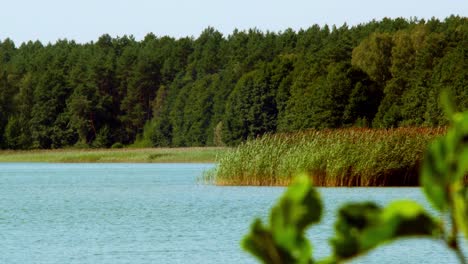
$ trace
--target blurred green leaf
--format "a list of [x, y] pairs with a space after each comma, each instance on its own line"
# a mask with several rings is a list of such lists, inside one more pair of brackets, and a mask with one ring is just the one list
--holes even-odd
[[427, 197], [434, 207], [440, 211], [446, 211], [449, 205], [448, 188], [448, 176], [447, 178], [448, 165], [445, 159], [447, 151], [443, 139], [439, 139], [432, 143], [426, 153], [421, 172], [421, 183], [424, 191]]
[[356, 203], [343, 206], [338, 213], [338, 218], [335, 224], [336, 235], [331, 241], [334, 251], [334, 255], [340, 258], [349, 258], [357, 254], [361, 251], [360, 246], [361, 235], [367, 227], [376, 225], [378, 221], [378, 216], [382, 210], [374, 203], [368, 202], [366, 203]]
[[437, 210], [446, 211], [449, 207], [451, 194], [456, 194], [457, 185], [463, 185], [468, 171], [468, 112], [463, 113], [458, 113], [453, 116], [453, 126], [444, 137], [437, 140], [430, 145], [426, 153], [422, 169], [421, 182], [424, 190], [428, 198]]
[[390, 242], [399, 238], [411, 236], [422, 236], [437, 237], [440, 233], [440, 225], [428, 215], [421, 206], [414, 202], [410, 201], [397, 201], [389, 205], [383, 209], [373, 203], [361, 203], [349, 204], [341, 208], [339, 212], [338, 219], [335, 225], [336, 235], [331, 241], [333, 248], [336, 261], [348, 259], [367, 252], [381, 244]]
[[295, 181], [287, 190], [280, 201], [278, 205], [273, 208], [270, 219], [270, 223], [275, 240], [281, 247], [290, 251], [294, 258], [303, 261], [310, 259], [312, 251], [308, 242], [304, 235], [305, 229], [310, 225], [314, 223], [319, 222], [322, 211], [322, 206], [319, 195], [313, 187], [308, 177], [304, 175], [298, 177]]
[[270, 227], [264, 227], [260, 220], [256, 220], [249, 235], [244, 239], [243, 244], [244, 248], [256, 256], [265, 263], [311, 263], [312, 251], [309, 241], [305, 237], [305, 229], [310, 225], [314, 223], [319, 222], [322, 211], [322, 206], [319, 195], [312, 186], [310, 179], [306, 176], [299, 176], [287, 190], [277, 205], [272, 209], [270, 217]]
[[322, 210], [322, 204], [318, 192], [313, 188], [309, 178], [305, 175], [301, 175], [295, 179], [294, 183], [288, 188], [277, 206], [272, 209], [272, 213], [270, 219], [273, 229], [280, 229], [284, 227], [293, 225], [297, 227], [298, 230], [303, 231], [309, 225], [320, 221]]
[[458, 227], [464, 234], [466, 239], [468, 240], [468, 186], [465, 186], [459, 189], [457, 195], [455, 195], [454, 204], [455, 209], [454, 212], [454, 217]]
[[251, 231], [244, 239], [242, 243], [244, 249], [251, 253], [259, 259], [264, 263], [293, 263], [293, 259], [291, 255], [286, 251], [277, 245], [274, 240], [270, 231], [262, 225], [261, 220], [257, 219], [252, 226]]
[[[448, 240], [449, 246], [455, 246], [454, 250], [458, 250], [456, 247], [457, 243], [449, 242], [456, 239], [456, 233], [461, 230], [468, 240], [468, 193], [466, 184], [468, 176], [468, 112], [458, 113], [452, 115], [452, 127], [443, 138], [438, 139], [430, 145], [426, 154], [422, 169], [421, 181], [425, 194], [437, 210], [444, 212], [450, 211], [453, 221], [452, 226], [453, 234]], [[446, 111], [450, 111], [449, 106]]]
[[454, 209], [454, 217], [458, 227], [464, 234], [466, 239], [468, 240], [468, 188], [467, 184], [468, 178], [468, 112], [464, 112], [462, 113], [458, 113], [454, 115], [454, 128], [457, 133], [456, 150], [456, 154], [458, 169], [455, 173], [456, 181], [453, 188], [454, 190], [453, 197]]

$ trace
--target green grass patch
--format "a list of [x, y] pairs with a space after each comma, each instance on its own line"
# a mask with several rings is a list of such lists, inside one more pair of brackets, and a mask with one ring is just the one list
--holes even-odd
[[229, 151], [218, 159], [218, 166], [204, 175], [204, 180], [219, 185], [236, 185], [279, 186], [288, 185], [294, 176], [304, 172], [311, 177], [315, 186], [413, 186], [418, 185], [418, 173], [423, 154], [429, 142], [447, 130], [443, 128], [408, 128], [386, 129], [369, 129], [351, 128], [346, 129], [311, 131], [297, 133], [268, 135], [245, 143], [236, 148]]
[[14, 151], [0, 151], [0, 162], [42, 162], [65, 163], [83, 163], [87, 162], [96, 163], [174, 163], [178, 162], [191, 163], [199, 162], [202, 163], [216, 162], [217, 157], [227, 152], [228, 148], [206, 147], [195, 147], [193, 148], [135, 148], [113, 149], [68, 149], [46, 150]]

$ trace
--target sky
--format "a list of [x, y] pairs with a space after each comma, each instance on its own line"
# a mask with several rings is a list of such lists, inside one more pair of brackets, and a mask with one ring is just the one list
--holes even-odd
[[468, 0], [325, 0], [321, 1], [311, 0], [169, 0], [162, 1], [154, 0], [25, 0], [1, 0], [0, 25], [0, 40], [10, 38], [17, 44], [31, 40], [39, 40], [44, 43], [53, 42], [62, 39], [74, 40], [81, 43], [95, 41], [103, 34], [109, 34], [114, 37], [132, 34], [138, 41], [151, 32], [158, 36], [168, 35], [173, 37], [198, 36], [207, 26], [212, 26], [227, 36], [236, 28], [240, 30], [253, 28], [278, 32], [290, 28], [294, 30], [305, 29], [314, 24], [323, 25], [327, 24], [341, 26], [345, 22], [350, 26], [385, 17], [395, 18], [400, 17], [408, 18], [413, 17], [428, 19], [432, 17], [443, 19], [452, 14], [468, 17]]

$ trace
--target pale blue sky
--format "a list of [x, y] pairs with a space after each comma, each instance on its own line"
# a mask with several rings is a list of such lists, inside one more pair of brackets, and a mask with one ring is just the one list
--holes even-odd
[[279, 31], [290, 27], [295, 30], [317, 24], [341, 25], [345, 22], [351, 25], [367, 22], [373, 19], [404, 17], [430, 18], [434, 16], [442, 19], [452, 14], [468, 16], [468, 0], [325, 0], [321, 1], [311, 0], [200, 0], [196, 1], [180, 0], [153, 1], [148, 0], [0, 0], [1, 5], [0, 26], [0, 39], [11, 38], [17, 43], [29, 40], [39, 40], [43, 42], [54, 42], [60, 38], [74, 39], [79, 42], [87, 42], [96, 39], [105, 32], [113, 36], [133, 35], [139, 40], [150, 31], [159, 36], [168, 35], [176, 37], [189, 36], [198, 36], [205, 27], [212, 26], [227, 35], [237, 28], [241, 30], [256, 27], [262, 30]]

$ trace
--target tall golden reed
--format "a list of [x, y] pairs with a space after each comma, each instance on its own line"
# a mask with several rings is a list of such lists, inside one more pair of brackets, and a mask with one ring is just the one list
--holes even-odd
[[217, 168], [205, 174], [205, 180], [218, 185], [284, 186], [290, 183], [294, 175], [305, 172], [312, 178], [316, 186], [413, 186], [418, 184], [418, 176], [419, 165], [428, 142], [445, 132], [445, 128], [407, 128], [385, 129], [349, 128], [333, 130], [311, 130], [302, 132], [267, 135], [244, 143], [219, 158]]

